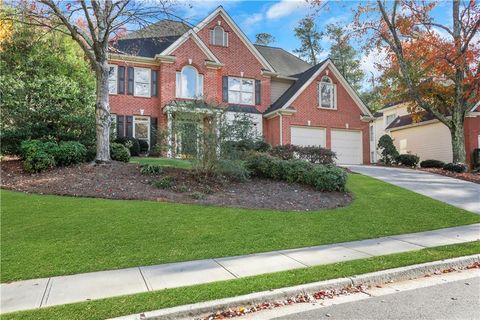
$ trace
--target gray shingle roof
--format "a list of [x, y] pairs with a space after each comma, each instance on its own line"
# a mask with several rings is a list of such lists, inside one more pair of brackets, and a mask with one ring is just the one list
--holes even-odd
[[265, 113], [268, 113], [279, 109], [293, 97], [298, 90], [314, 75], [316, 71], [318, 71], [327, 60], [325, 60], [320, 63], [312, 67], [301, 74], [300, 74], [298, 79], [266, 110]]
[[278, 73], [285, 76], [292, 76], [297, 75], [296, 78], [298, 78], [300, 73], [301, 74], [313, 66], [311, 65], [292, 54], [288, 52], [281, 48], [261, 45], [255, 44], [256, 48], [260, 53], [275, 70]]
[[125, 39], [119, 40], [111, 46], [115, 49], [111, 50], [122, 54], [127, 54], [137, 56], [153, 58], [157, 54], [161, 53], [163, 51], [179, 38], [179, 36], [168, 36], [164, 37], [153, 37], [147, 38]]
[[179, 21], [169, 20], [165, 19], [157, 22], [139, 30], [131, 32], [121, 38], [124, 39], [132, 39], [147, 38], [181, 36], [191, 27], [184, 23]]

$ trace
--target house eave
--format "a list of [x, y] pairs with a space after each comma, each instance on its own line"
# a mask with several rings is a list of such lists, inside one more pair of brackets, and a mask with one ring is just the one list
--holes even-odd
[[156, 58], [143, 57], [125, 54], [108, 53], [108, 60], [114, 62], [131, 62], [139, 64], [147, 64], [151, 65], [154, 64], [158, 64], [158, 62]]

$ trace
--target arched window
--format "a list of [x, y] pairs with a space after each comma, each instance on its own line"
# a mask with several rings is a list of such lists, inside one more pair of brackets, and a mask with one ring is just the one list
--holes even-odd
[[212, 30], [210, 30], [210, 43], [214, 45], [224, 46], [228, 46], [228, 33], [224, 31], [224, 30], [221, 26], [217, 26]]
[[332, 109], [336, 109], [336, 88], [332, 81], [328, 76], [323, 76], [319, 84], [319, 107], [322, 108]]
[[181, 72], [177, 72], [176, 87], [176, 96], [180, 98], [184, 98], [193, 99], [203, 96], [203, 76], [198, 73], [197, 69], [192, 66], [186, 66], [182, 68]]

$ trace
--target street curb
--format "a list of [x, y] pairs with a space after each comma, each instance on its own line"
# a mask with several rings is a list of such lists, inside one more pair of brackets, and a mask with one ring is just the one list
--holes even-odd
[[378, 285], [391, 282], [419, 278], [429, 274], [452, 268], [461, 269], [480, 261], [480, 254], [476, 254], [470, 256], [454, 258], [386, 270], [355, 276], [348, 278], [340, 278], [284, 288], [276, 289], [234, 297], [186, 305], [146, 312], [142, 314], [136, 314], [115, 318], [110, 320], [165, 320], [185, 318], [192, 318], [204, 314], [213, 313], [217, 311], [242, 306], [246, 306], [286, 299], [297, 295], [316, 292], [323, 290], [340, 290], [347, 287], [365, 285]]

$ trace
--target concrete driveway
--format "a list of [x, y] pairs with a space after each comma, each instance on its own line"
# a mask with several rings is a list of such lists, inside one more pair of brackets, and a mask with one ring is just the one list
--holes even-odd
[[470, 182], [430, 173], [408, 169], [371, 166], [352, 165], [347, 166], [352, 171], [376, 178], [432, 198], [475, 213], [480, 214], [480, 185]]

